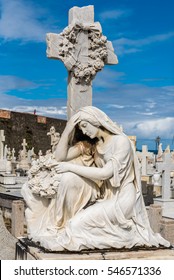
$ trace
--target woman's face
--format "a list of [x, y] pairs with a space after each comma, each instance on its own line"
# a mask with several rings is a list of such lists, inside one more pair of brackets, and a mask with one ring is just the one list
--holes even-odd
[[86, 121], [81, 121], [79, 124], [79, 128], [82, 130], [83, 134], [84, 134], [91, 138], [92, 139], [98, 136], [98, 134], [99, 128]]

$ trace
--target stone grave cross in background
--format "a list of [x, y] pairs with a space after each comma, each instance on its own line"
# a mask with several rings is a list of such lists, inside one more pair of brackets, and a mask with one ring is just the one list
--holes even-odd
[[158, 172], [162, 172], [162, 198], [165, 199], [170, 199], [171, 197], [170, 180], [171, 180], [170, 177], [171, 171], [173, 171], [174, 169], [174, 163], [172, 163], [172, 161], [170, 153], [164, 153], [163, 156], [163, 162], [160, 162], [156, 164], [156, 169], [157, 167]]
[[103, 68], [105, 64], [118, 64], [117, 56], [114, 54], [114, 50], [112, 44], [106, 37], [102, 35], [102, 29], [99, 22], [94, 22], [94, 7], [91, 5], [80, 8], [78, 7], [74, 7], [69, 10], [69, 25], [60, 34], [48, 33], [47, 36], [47, 57], [61, 60], [64, 64], [68, 71], [68, 92], [67, 111], [68, 119], [80, 108], [84, 106], [92, 105], [92, 82], [97, 72]]
[[4, 143], [5, 141], [4, 130], [0, 130], [0, 160], [3, 160], [4, 150]]
[[22, 144], [21, 144], [23, 148], [23, 152], [26, 153], [26, 148], [27, 146], [26, 139], [23, 139], [23, 140]]
[[152, 157], [152, 153], [148, 152], [148, 150], [147, 145], [142, 145], [142, 155], [141, 153], [142, 159], [141, 165], [142, 167], [142, 173], [143, 177], [145, 175], [147, 175], [147, 170], [148, 158], [151, 157]]

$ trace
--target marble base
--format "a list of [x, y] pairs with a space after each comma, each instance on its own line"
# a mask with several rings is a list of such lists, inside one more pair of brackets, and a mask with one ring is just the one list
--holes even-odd
[[174, 199], [166, 199], [158, 198], [154, 198], [154, 204], [160, 205], [162, 208], [162, 216], [165, 217], [169, 218], [174, 219]]
[[11, 190], [21, 190], [21, 189], [23, 185], [24, 184], [16, 184], [12, 185], [8, 184], [0, 184], [0, 187], [3, 188], [8, 191]]
[[170, 259], [174, 260], [174, 249], [164, 249], [160, 248], [156, 249], [138, 249], [132, 250], [134, 249], [126, 250], [125, 249], [119, 250], [96, 250], [85, 252], [59, 252], [55, 253], [49, 252], [45, 252], [39, 248], [38, 248], [27, 243], [24, 238], [20, 238], [16, 245], [16, 260], [119, 260], [130, 259], [134, 260], [139, 259], [149, 260], [166, 259]]
[[19, 168], [24, 169], [22, 170], [28, 171], [30, 168], [31, 167], [27, 161], [23, 160], [20, 162], [19, 163]]
[[23, 185], [28, 179], [28, 177], [26, 176], [16, 176], [16, 184], [22, 184]]
[[5, 185], [15, 185], [16, 183], [16, 176], [15, 174], [11, 174], [1, 173], [0, 176], [0, 184]]
[[6, 168], [7, 160], [1, 159], [0, 160], [0, 172], [5, 172], [6, 170]]
[[174, 188], [172, 188], [171, 191], [171, 198], [174, 199]]

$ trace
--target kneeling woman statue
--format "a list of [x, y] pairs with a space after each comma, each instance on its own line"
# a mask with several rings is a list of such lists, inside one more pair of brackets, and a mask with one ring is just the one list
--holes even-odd
[[[35, 242], [39, 242], [41, 246], [53, 251], [60, 251], [64, 250], [75, 251], [80, 251], [86, 249], [127, 248], [131, 248], [135, 246], [159, 247], [160, 245], [169, 247], [170, 243], [161, 237], [160, 234], [155, 234], [150, 227], [141, 191], [141, 181], [139, 164], [135, 152], [133, 145], [127, 136], [124, 134], [116, 123], [112, 122], [106, 114], [97, 108], [91, 106], [87, 106], [79, 110], [68, 122], [55, 152], [55, 159], [50, 160], [50, 168], [40, 171], [40, 175], [35, 174], [33, 178], [35, 182], [40, 180], [53, 182], [54, 189], [52, 197], [47, 193], [43, 196], [43, 187], [42, 192], [36, 191], [34, 184], [30, 184], [30, 179], [27, 184], [23, 186], [22, 193], [28, 206], [26, 212], [26, 216], [28, 228], [28, 234]], [[92, 144], [87, 141], [81, 141], [73, 146], [69, 146], [70, 141], [73, 137], [73, 133], [77, 126], [87, 138], [97, 140]]]

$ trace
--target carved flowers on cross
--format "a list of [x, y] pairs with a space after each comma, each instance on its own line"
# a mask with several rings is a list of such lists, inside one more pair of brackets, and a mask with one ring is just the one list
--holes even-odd
[[[59, 55], [64, 62], [69, 60], [73, 61], [72, 69], [70, 70], [72, 73], [76, 83], [78, 84], [80, 83], [84, 84], [89, 85], [94, 78], [97, 72], [101, 70], [104, 66], [104, 62], [108, 55], [106, 46], [107, 40], [106, 36], [103, 36], [99, 28], [95, 24], [90, 26], [91, 25], [84, 25], [78, 22], [76, 24], [70, 25], [64, 29], [64, 31], [60, 34], [62, 38], [61, 42], [59, 45]], [[78, 34], [83, 31], [88, 31], [89, 46], [88, 51], [88, 63], [84, 65], [78, 60], [78, 56], [76, 53], [76, 49]], [[73, 60], [70, 59], [73, 58]]]

